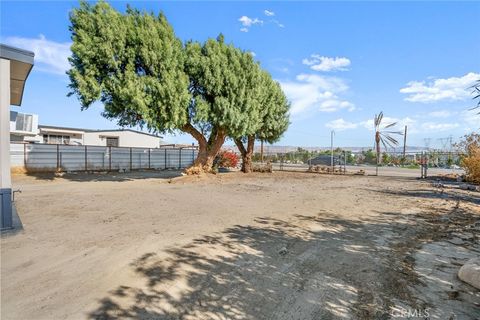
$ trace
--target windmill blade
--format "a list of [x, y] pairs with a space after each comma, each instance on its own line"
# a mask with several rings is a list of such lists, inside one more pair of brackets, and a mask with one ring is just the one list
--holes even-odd
[[383, 117], [383, 111], [381, 111], [378, 116], [378, 124], [380, 125], [382, 121]]
[[398, 145], [398, 141], [394, 138], [390, 136], [386, 136], [386, 139], [395, 145]]
[[387, 148], [387, 145], [385, 140], [382, 138], [380, 140], [383, 145], [386, 151]]
[[403, 132], [399, 131], [383, 131], [383, 133], [394, 134], [403, 135]]

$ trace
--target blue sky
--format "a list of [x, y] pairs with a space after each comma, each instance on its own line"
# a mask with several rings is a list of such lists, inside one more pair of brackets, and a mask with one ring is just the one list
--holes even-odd
[[[440, 138], [451, 136], [455, 139], [480, 127], [480, 117], [468, 110], [473, 104], [468, 86], [476, 79], [480, 79], [480, 35], [478, 31], [478, 18], [480, 14], [480, 2], [225, 2], [142, 2], [132, 1], [131, 5], [137, 8], [157, 12], [163, 10], [181, 40], [203, 40], [223, 33], [227, 41], [254, 53], [255, 57], [281, 84], [292, 104], [290, 127], [278, 145], [327, 146], [330, 142], [330, 130], [336, 131], [336, 146], [369, 146], [373, 144], [372, 121], [374, 114], [383, 111], [387, 121], [399, 121], [398, 129], [409, 126], [408, 145], [424, 146], [427, 138], [431, 146], [440, 146]], [[116, 124], [100, 117], [101, 104], [82, 112], [75, 97], [66, 97], [68, 80], [64, 73], [68, 66], [70, 36], [68, 14], [79, 2], [11, 2], [1, 1], [0, 6], [0, 42], [36, 51], [36, 64], [28, 80], [21, 111], [39, 114], [41, 124], [91, 128], [115, 128]], [[188, 135], [167, 136], [170, 142], [193, 142]], [[112, 5], [123, 12], [126, 2], [114, 1]]]

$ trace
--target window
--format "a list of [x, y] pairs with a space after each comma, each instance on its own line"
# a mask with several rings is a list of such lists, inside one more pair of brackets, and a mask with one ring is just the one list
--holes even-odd
[[32, 126], [33, 116], [29, 114], [17, 113], [16, 120], [16, 131], [21, 131], [32, 132]]
[[70, 144], [70, 136], [56, 135], [50, 135], [44, 134], [43, 137], [43, 142], [47, 144]]
[[106, 145], [109, 146], [114, 147], [118, 147], [119, 145], [119, 138], [117, 137], [107, 137], [106, 140]]

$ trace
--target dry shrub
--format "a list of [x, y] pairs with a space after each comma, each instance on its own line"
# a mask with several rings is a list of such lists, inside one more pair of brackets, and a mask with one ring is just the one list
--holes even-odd
[[183, 171], [188, 175], [199, 175], [205, 172], [204, 171], [201, 167], [202, 166], [192, 166], [188, 168]]
[[270, 173], [273, 171], [272, 168], [272, 164], [270, 163], [253, 163], [252, 166], [252, 171], [255, 172], [266, 172]]
[[22, 174], [26, 174], [27, 172], [27, 171], [24, 166], [15, 166], [17, 167], [12, 167], [11, 170], [11, 174], [13, 175]]
[[463, 155], [461, 163], [466, 172], [466, 177], [467, 181], [480, 184], [480, 134], [476, 133], [471, 133], [470, 135], [465, 135], [462, 141], [456, 145], [462, 155]]

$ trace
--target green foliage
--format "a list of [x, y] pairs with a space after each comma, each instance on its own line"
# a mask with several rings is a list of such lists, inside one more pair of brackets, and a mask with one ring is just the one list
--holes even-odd
[[108, 4], [102, 1], [92, 5], [82, 1], [79, 8], [73, 10], [70, 15], [72, 39], [72, 57], [69, 59], [72, 67], [69, 71], [71, 95], [77, 95], [84, 110], [100, 99], [105, 108], [103, 114], [106, 118], [118, 120], [118, 124], [122, 126], [144, 125], [156, 131], [171, 131], [179, 128], [188, 121], [187, 107], [191, 99], [188, 89], [188, 77], [184, 71], [184, 54], [181, 41], [177, 37], [163, 14], [156, 16], [150, 13], [143, 13], [129, 7], [124, 15], [119, 13]]
[[98, 100], [104, 104], [103, 117], [116, 120], [120, 126], [145, 126], [152, 131], [165, 132], [183, 131], [192, 135], [199, 143], [199, 155], [195, 164], [208, 170], [227, 136], [234, 138], [245, 137], [254, 135], [267, 142], [275, 142], [288, 127], [288, 103], [280, 87], [254, 60], [251, 54], [224, 42], [223, 34], [216, 39], [209, 39], [203, 43], [190, 41], [184, 47], [163, 14], [157, 16], [128, 7], [124, 14], [118, 12], [105, 2], [101, 1], [91, 5], [85, 2], [71, 12], [72, 56], [69, 60], [72, 67], [68, 72], [70, 79], [70, 95], [77, 95], [84, 110]]
[[217, 40], [209, 39], [203, 45], [197, 42], [189, 42], [186, 46], [186, 72], [190, 75], [191, 85], [191, 91], [194, 97], [192, 105], [193, 109], [191, 113], [193, 122], [200, 127], [209, 129], [215, 127], [225, 128], [229, 136], [242, 136], [257, 129], [260, 116], [260, 102], [257, 97], [260, 90], [260, 68], [249, 52], [244, 52], [230, 44], [225, 44], [221, 34]]
[[366, 151], [361, 152], [364, 158], [364, 162], [370, 164], [376, 164], [377, 155], [376, 154], [373, 150], [370, 149]]
[[271, 78], [270, 74], [266, 72], [261, 72], [262, 82], [261, 90], [257, 91], [259, 95], [260, 106], [260, 117], [258, 118], [257, 129], [251, 134], [255, 134], [257, 139], [270, 143], [273, 143], [279, 140], [283, 134], [288, 129], [289, 123], [289, 111], [290, 105], [279, 84]]

